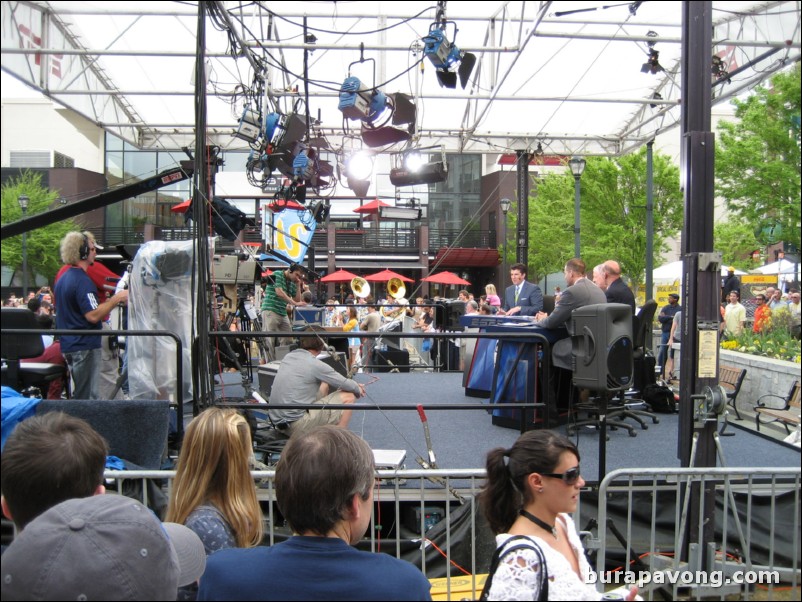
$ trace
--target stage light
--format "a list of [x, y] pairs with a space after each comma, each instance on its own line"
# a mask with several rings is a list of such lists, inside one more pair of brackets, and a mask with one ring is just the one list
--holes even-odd
[[414, 173], [420, 171], [426, 162], [420, 151], [414, 150], [404, 154], [404, 165], [407, 171]]
[[377, 121], [384, 113], [388, 105], [386, 95], [377, 89], [370, 90], [356, 77], [350, 76], [345, 79], [340, 89], [338, 109], [342, 112], [345, 118], [352, 120], [359, 120], [370, 123]]
[[309, 210], [313, 219], [319, 224], [324, 223], [328, 217], [330, 212], [330, 203], [328, 199], [321, 199], [310, 203]]
[[241, 117], [237, 131], [233, 135], [251, 144], [255, 143], [258, 139], [261, 133], [261, 114], [246, 106]]
[[[457, 30], [456, 24], [452, 21], [440, 21], [430, 25], [429, 33], [422, 38], [424, 45], [423, 55], [428, 58], [436, 70], [436, 74], [441, 87], [456, 88], [457, 76], [463, 89], [465, 88], [476, 62], [476, 58], [474, 54], [461, 51], [455, 43]], [[445, 29], [450, 22], [454, 29], [451, 42], [448, 38]]]
[[386, 146], [409, 141], [416, 130], [416, 121], [417, 109], [410, 96], [399, 92], [387, 95], [387, 103], [391, 110], [391, 126], [386, 123], [378, 125], [374, 122], [363, 122], [361, 136], [365, 145], [371, 148]]
[[[657, 92], [656, 92], [652, 95], [652, 99], [657, 100], [662, 100], [663, 98], [661, 94]], [[657, 105], [658, 104], [650, 103], [650, 107], [654, 109], [655, 107], [656, 109]]]
[[729, 82], [730, 80], [728, 71], [725, 69], [725, 65], [723, 59], [716, 55], [712, 56], [711, 72], [717, 81], [724, 79]]
[[[649, 50], [649, 57], [646, 63], [642, 64], [641, 71], [643, 73], [650, 73], [655, 74], [665, 70], [659, 63], [659, 51], [655, 50], [656, 41], [648, 41], [647, 46]], [[645, 35], [650, 38], [657, 38], [658, 34], [654, 31], [650, 31]]]
[[438, 183], [447, 180], [448, 168], [444, 152], [441, 147], [440, 152], [441, 157], [439, 161], [427, 162], [422, 163], [414, 171], [407, 166], [407, 156], [415, 154], [420, 155], [420, 151], [426, 149], [415, 149], [397, 154], [394, 158], [395, 165], [390, 171], [390, 180], [393, 185], [398, 187], [403, 186]]
[[373, 157], [368, 153], [364, 151], [359, 151], [354, 153], [347, 158], [345, 168], [348, 179], [365, 180], [369, 179], [373, 170]]

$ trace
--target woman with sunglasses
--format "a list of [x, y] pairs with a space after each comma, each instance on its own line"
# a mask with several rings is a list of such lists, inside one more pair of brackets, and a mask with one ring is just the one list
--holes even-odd
[[[601, 595], [589, 581], [590, 568], [570, 514], [576, 510], [581, 488], [585, 483], [580, 474], [579, 453], [575, 445], [565, 437], [546, 430], [525, 432], [509, 449], [497, 448], [489, 452], [487, 459], [487, 481], [480, 494], [480, 502], [487, 520], [496, 536], [500, 560], [488, 592], [489, 600], [599, 600]], [[633, 600], [638, 590], [628, 592], [627, 599]], [[547, 584], [542, 573], [544, 560], [546, 570]], [[546, 586], [549, 595], [544, 596]]]

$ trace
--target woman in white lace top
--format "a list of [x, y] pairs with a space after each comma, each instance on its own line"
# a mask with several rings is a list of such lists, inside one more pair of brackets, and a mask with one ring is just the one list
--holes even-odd
[[[580, 475], [578, 449], [569, 439], [550, 431], [541, 430], [524, 433], [509, 450], [498, 448], [489, 452], [487, 459], [487, 481], [480, 495], [480, 504], [501, 548], [500, 561], [489, 592], [489, 600], [543, 600], [541, 553], [548, 578], [548, 600], [599, 600], [601, 595], [589, 581], [590, 568], [570, 514], [576, 510], [580, 491], [585, 482]], [[635, 597], [634, 590], [627, 599]], [[513, 547], [517, 548], [506, 554]]]

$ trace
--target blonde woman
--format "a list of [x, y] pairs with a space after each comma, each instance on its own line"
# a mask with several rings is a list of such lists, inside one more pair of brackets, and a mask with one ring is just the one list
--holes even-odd
[[[263, 535], [262, 516], [250, 470], [251, 444], [250, 430], [244, 417], [232, 409], [211, 408], [204, 411], [191, 422], [187, 429], [178, 462], [176, 476], [173, 482], [166, 520], [186, 525], [198, 535], [203, 542], [207, 555], [222, 549], [234, 547], [253, 547], [260, 543]], [[181, 590], [179, 599], [194, 599], [196, 586], [189, 592]]]

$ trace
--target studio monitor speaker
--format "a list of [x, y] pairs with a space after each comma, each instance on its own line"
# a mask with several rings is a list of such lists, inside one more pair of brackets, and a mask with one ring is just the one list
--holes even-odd
[[572, 312], [573, 335], [572, 344], [573, 382], [575, 386], [587, 389], [614, 392], [628, 389], [632, 385], [633, 373], [633, 317], [631, 308], [626, 304], [606, 303], [578, 308]]

